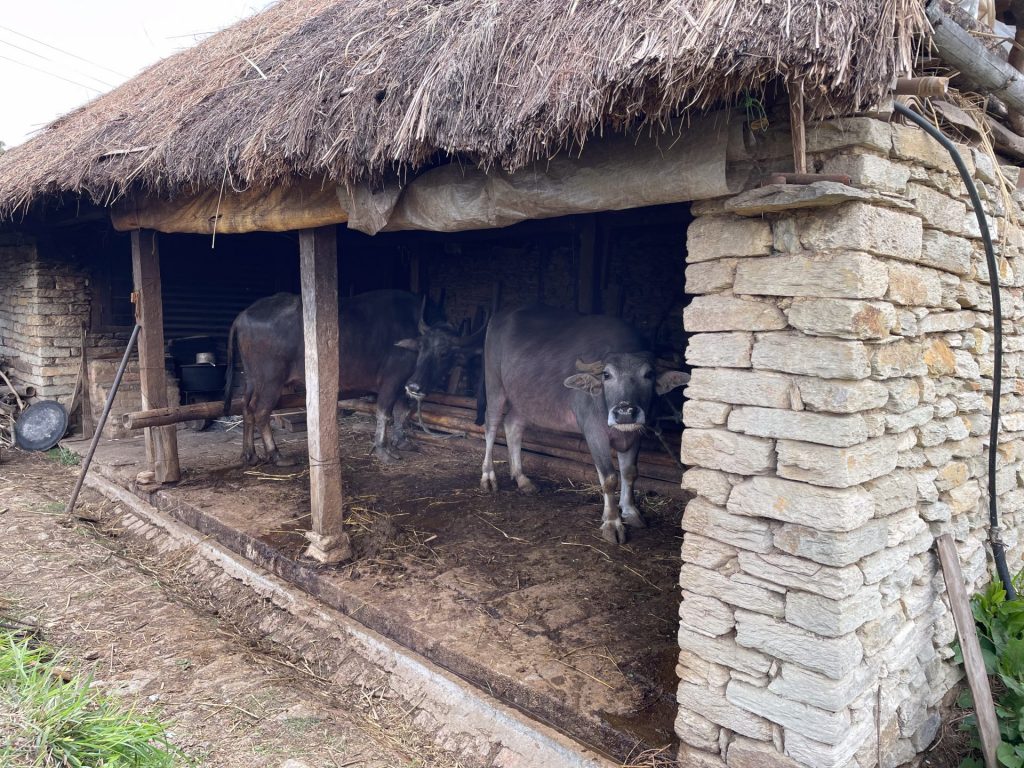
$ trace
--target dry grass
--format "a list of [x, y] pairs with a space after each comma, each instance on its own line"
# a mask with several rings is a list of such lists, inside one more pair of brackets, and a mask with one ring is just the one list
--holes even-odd
[[6, 153], [0, 163], [0, 215], [9, 215], [43, 197], [75, 192], [105, 203], [129, 190], [165, 195], [283, 183], [297, 176], [349, 183], [380, 179], [451, 159], [510, 171], [580, 146], [599, 132], [661, 125], [686, 110], [756, 96], [777, 76], [801, 80], [811, 114], [856, 110], [887, 91], [893, 77], [910, 69], [916, 41], [926, 28], [920, 0], [753, 2], [746, 0], [523, 0], [499, 3], [471, 0], [431, 3], [397, 0], [282, 0], [277, 5], [157, 64], [124, 85], [54, 122], [34, 139]]

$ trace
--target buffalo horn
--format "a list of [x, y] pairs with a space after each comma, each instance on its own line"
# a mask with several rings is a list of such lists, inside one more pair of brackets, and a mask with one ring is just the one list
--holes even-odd
[[427, 296], [423, 295], [418, 323], [419, 334], [425, 334], [429, 329], [429, 327], [425, 320], [425, 313], [427, 301]]
[[575, 365], [578, 372], [595, 375], [601, 372], [604, 366], [603, 362], [597, 361], [590, 363], [584, 363], [581, 359], [577, 359]]

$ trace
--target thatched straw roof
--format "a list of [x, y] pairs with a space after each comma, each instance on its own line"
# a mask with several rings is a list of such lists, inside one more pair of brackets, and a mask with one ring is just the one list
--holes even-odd
[[0, 214], [8, 214], [44, 197], [65, 193], [83, 194], [101, 204], [130, 189], [167, 196], [218, 187], [279, 184], [296, 175], [350, 183], [413, 170], [448, 157], [512, 170], [582, 143], [597, 132], [660, 122], [681, 111], [737, 99], [780, 75], [802, 78], [811, 109], [855, 110], [886, 91], [893, 77], [910, 69], [914, 42], [925, 26], [921, 0], [416, 0], [282, 0], [277, 5], [155, 65], [122, 86], [63, 117], [0, 159]]

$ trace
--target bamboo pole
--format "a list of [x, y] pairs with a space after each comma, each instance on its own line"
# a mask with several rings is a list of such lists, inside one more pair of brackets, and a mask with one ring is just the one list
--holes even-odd
[[83, 461], [81, 470], [68, 503], [65, 509], [65, 514], [70, 515], [73, 511], [87, 472], [90, 466], [99, 441], [102, 436], [102, 431], [108, 417], [132, 352], [135, 346], [142, 327], [136, 323], [129, 340], [125, 352], [108, 394], [106, 402], [95, 431], [88, 451]]

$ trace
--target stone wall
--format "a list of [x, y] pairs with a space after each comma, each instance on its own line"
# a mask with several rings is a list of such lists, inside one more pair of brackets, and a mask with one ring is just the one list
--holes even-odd
[[[987, 547], [986, 452], [992, 369], [992, 309], [979, 229], [949, 155], [921, 131], [865, 117], [824, 123], [808, 135], [812, 163], [825, 172], [850, 174], [857, 189], [834, 185], [753, 190], [736, 198], [696, 204], [688, 238], [686, 289], [695, 296], [685, 313], [692, 373], [684, 415], [684, 486], [696, 494], [683, 515], [678, 731], [683, 764], [695, 766], [898, 766], [928, 746], [937, 732], [942, 701], [961, 674], [951, 663], [954, 628], [932, 542], [941, 531], [954, 535], [970, 591], [990, 579]], [[1024, 264], [1021, 229], [1006, 220], [990, 159], [963, 148], [986, 202], [1000, 257], [1005, 355], [998, 486], [1011, 572], [1020, 568], [1024, 497], [1020, 482], [1024, 444]]]
[[82, 328], [89, 318], [91, 294], [86, 270], [75, 262], [47, 256], [33, 239], [20, 235], [0, 235], [0, 357], [6, 360], [16, 386], [33, 386], [40, 398], [55, 398], [67, 402], [74, 387], [81, 360]]
[[[89, 404], [93, 422], [98, 421], [130, 332], [113, 330], [95, 331], [90, 329], [93, 296], [91, 271], [84, 261], [25, 235], [0, 235], [0, 353], [16, 387], [33, 386], [39, 399], [56, 399], [69, 406], [81, 365], [82, 328], [89, 330], [85, 339], [86, 353], [90, 363], [85, 385], [89, 387]], [[133, 362], [126, 373], [111, 410], [114, 415], [141, 409], [141, 391], [137, 362]], [[133, 435], [121, 426], [117, 418], [110, 418], [104, 430], [105, 436], [115, 438]], [[179, 395], [176, 380], [168, 378], [168, 402], [178, 403]]]

